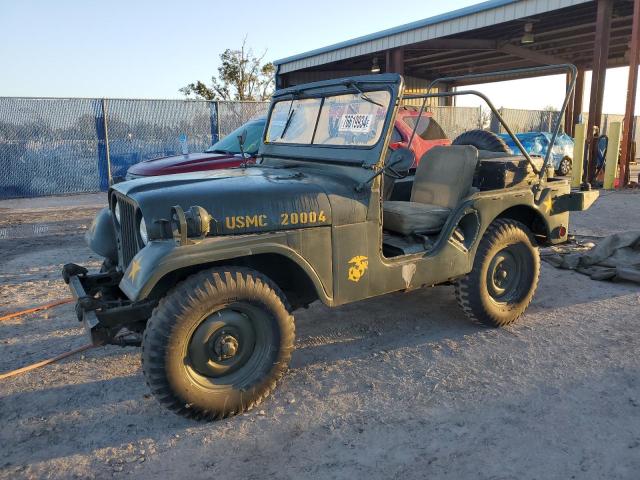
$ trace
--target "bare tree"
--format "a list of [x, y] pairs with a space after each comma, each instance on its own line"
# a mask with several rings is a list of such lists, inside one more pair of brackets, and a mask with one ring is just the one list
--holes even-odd
[[255, 56], [252, 49], [246, 46], [246, 36], [239, 50], [226, 49], [220, 56], [221, 64], [218, 68], [218, 76], [212, 76], [210, 86], [199, 80], [178, 90], [186, 96], [209, 100], [267, 100], [273, 93], [275, 68], [271, 62], [262, 64], [267, 50], [259, 57]]

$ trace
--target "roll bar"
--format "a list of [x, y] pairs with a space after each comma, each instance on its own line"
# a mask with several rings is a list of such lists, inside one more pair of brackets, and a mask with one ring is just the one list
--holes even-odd
[[[498, 71], [437, 78], [429, 83], [426, 94], [414, 94], [403, 96], [402, 99], [424, 99], [419, 109], [418, 118], [422, 116], [429, 98], [453, 97], [463, 95], [474, 95], [483, 99], [516, 145], [528, 161], [537, 175], [540, 183], [543, 178], [550, 160], [552, 150], [560, 128], [561, 122], [575, 87], [577, 75], [577, 68], [572, 64], [558, 64]], [[475, 90], [452, 92], [430, 93], [433, 87], [440, 83], [448, 83], [463, 80], [495, 77], [522, 76], [522, 74], [531, 74], [549, 71], [555, 72], [561, 70], [571, 75], [567, 86], [565, 98], [553, 129], [549, 147], [546, 153], [542, 169], [538, 170], [526, 150], [499, 113], [491, 101], [483, 94]], [[410, 147], [418, 126], [419, 120], [414, 127], [407, 146]]]

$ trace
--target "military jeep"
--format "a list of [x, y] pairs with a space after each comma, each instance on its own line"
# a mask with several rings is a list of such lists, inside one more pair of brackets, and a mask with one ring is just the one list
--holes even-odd
[[97, 216], [88, 235], [89, 246], [105, 259], [101, 272], [91, 273], [76, 264], [65, 265], [63, 275], [77, 299], [77, 313], [96, 344], [141, 344], [143, 369], [148, 386], [161, 404], [178, 413], [192, 418], [217, 419], [246, 411], [269, 395], [287, 368], [294, 346], [294, 311], [319, 299], [330, 308], [389, 293], [453, 283], [460, 309], [472, 320], [495, 327], [511, 324], [527, 309], [536, 289], [540, 267], [538, 246], [566, 242], [570, 210], [588, 209], [598, 193], [572, 190], [566, 180], [549, 177], [546, 161], [532, 159], [523, 148], [521, 156], [483, 149], [483, 145], [500, 145], [480, 131], [461, 137], [454, 146], [434, 147], [418, 160], [408, 148], [389, 149], [396, 111], [405, 99], [421, 99], [423, 112], [428, 99], [446, 95], [482, 94], [471, 91], [403, 96], [403, 78], [395, 74], [378, 74], [312, 83], [277, 91], [273, 97], [257, 164], [223, 170], [139, 179], [113, 185], [108, 194], [109, 206]]

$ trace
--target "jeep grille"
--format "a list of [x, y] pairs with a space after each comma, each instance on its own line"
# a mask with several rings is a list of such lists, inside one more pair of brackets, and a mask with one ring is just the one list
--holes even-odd
[[120, 225], [116, 225], [116, 230], [118, 237], [118, 246], [122, 263], [123, 271], [129, 264], [138, 251], [137, 229], [136, 220], [136, 206], [130, 199], [124, 196], [118, 195], [116, 197], [117, 201], [120, 205]]

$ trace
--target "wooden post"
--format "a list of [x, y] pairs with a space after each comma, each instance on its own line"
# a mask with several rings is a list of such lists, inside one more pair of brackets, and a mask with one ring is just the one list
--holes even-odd
[[634, 0], [634, 6], [632, 24], [632, 34], [629, 52], [629, 66], [627, 94], [622, 139], [622, 152], [620, 156], [620, 168], [618, 188], [625, 188], [629, 181], [629, 166], [632, 150], [631, 145], [633, 140], [632, 136], [634, 124], [634, 114], [637, 92], [638, 70], [638, 66], [640, 62], [640, 0]]
[[609, 125], [607, 134], [608, 138], [608, 144], [606, 156], [606, 162], [604, 175], [603, 188], [608, 189], [613, 189], [618, 167], [618, 156], [619, 152], [622, 126], [621, 122], [611, 122]]
[[583, 174], [583, 164], [585, 140], [585, 123], [579, 123], [574, 126], [574, 152], [572, 162], [572, 175], [571, 186], [577, 189], [581, 185]]
[[594, 180], [596, 165], [595, 159], [597, 152], [597, 144], [596, 139], [599, 134], [599, 128], [601, 124], [602, 107], [609, 51], [610, 28], [613, 9], [613, 0], [597, 0], [597, 12], [592, 77], [589, 110], [589, 117], [586, 134], [589, 147], [588, 167], [585, 176], [586, 182], [590, 183]]

